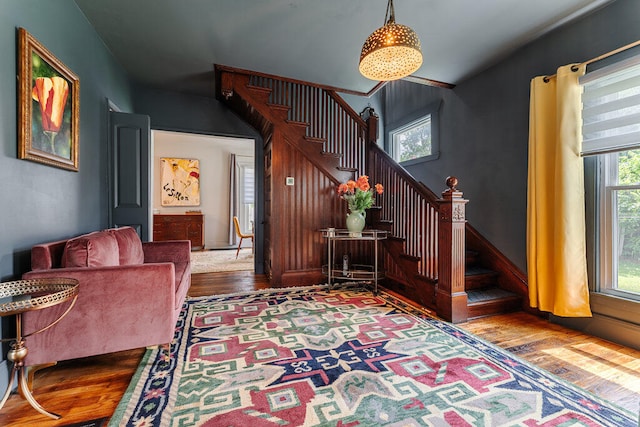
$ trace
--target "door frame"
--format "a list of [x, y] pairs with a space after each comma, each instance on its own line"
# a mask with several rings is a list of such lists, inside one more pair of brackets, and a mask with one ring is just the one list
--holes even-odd
[[[256, 274], [264, 274], [264, 177], [264, 155], [263, 142], [261, 137], [257, 135], [237, 135], [221, 134], [210, 132], [195, 131], [158, 127], [151, 127], [151, 156], [155, 150], [154, 131], [173, 132], [188, 135], [197, 135], [226, 138], [236, 138], [254, 141], [254, 177], [255, 181], [254, 192], [255, 215], [254, 234], [254, 270]], [[154, 204], [153, 189], [151, 188], [150, 210], [152, 214]], [[152, 160], [150, 173], [152, 177], [155, 175], [154, 169], [157, 167]]]

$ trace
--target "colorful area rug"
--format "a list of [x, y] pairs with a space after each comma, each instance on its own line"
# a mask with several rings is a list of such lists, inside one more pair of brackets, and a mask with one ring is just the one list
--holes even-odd
[[242, 248], [236, 259], [237, 249], [225, 250], [217, 250], [191, 251], [191, 264], [192, 274], [215, 272], [254, 270], [254, 257], [251, 248]]
[[330, 291], [325, 287], [274, 290], [188, 300], [180, 318], [170, 350], [155, 349], [147, 351], [135, 376], [110, 422], [109, 426], [235, 426], [240, 427], [317, 426], [637, 426], [637, 417], [559, 379], [452, 325], [429, 317], [385, 293], [374, 297], [368, 290], [347, 287]]

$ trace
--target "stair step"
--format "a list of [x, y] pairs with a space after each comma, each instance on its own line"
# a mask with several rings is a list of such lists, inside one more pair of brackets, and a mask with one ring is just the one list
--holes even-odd
[[267, 104], [271, 94], [272, 90], [268, 88], [250, 85], [247, 85], [247, 89], [252, 93], [254, 97], [260, 101], [265, 104]]
[[[343, 155], [339, 153], [330, 152], [326, 151], [322, 151], [322, 155], [326, 157], [330, 157], [334, 158], [339, 159], [343, 157]], [[338, 167], [337, 169], [339, 169]]]
[[376, 225], [376, 228], [385, 231], [387, 231], [389, 234], [392, 230], [393, 225], [392, 221], [384, 220], [379, 220]]
[[278, 110], [286, 111], [287, 112], [291, 110], [291, 107], [289, 106], [283, 105], [281, 104], [267, 103], [267, 107], [268, 105], [271, 109]]
[[311, 143], [323, 145], [326, 141], [326, 139], [324, 138], [314, 137], [305, 135], [304, 137], [306, 141]]
[[485, 288], [482, 289], [467, 291], [468, 305], [485, 303], [484, 302], [513, 297], [519, 298], [518, 294], [499, 288]]
[[468, 266], [472, 266], [478, 263], [478, 252], [470, 250], [466, 250], [465, 255], [465, 264]]
[[483, 289], [496, 284], [495, 283], [498, 276], [498, 273], [492, 270], [481, 267], [475, 266], [467, 266], [465, 270], [465, 289], [467, 292], [472, 290], [479, 289]]
[[295, 127], [296, 127], [307, 130], [306, 129], [309, 127], [309, 123], [305, 122], [295, 121], [291, 120], [287, 120], [287, 123]]
[[412, 262], [418, 263], [421, 259], [421, 257], [409, 255], [410, 254], [402, 253], [404, 254], [400, 254], [400, 256], [401, 258], [409, 261]]
[[[338, 170], [354, 173], [355, 173], [359, 170], [357, 168], [345, 167], [341, 167], [343, 166], [337, 168], [340, 169]], [[377, 207], [373, 207], [369, 209], [374, 209]]]
[[468, 307], [468, 318], [470, 319], [488, 316], [520, 310], [522, 301], [521, 297], [514, 293], [500, 288], [492, 287], [467, 291]]

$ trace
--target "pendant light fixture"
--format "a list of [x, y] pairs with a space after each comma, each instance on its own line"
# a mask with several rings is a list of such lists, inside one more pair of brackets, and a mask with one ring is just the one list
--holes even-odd
[[359, 66], [360, 73], [367, 78], [378, 81], [387, 81], [399, 79], [407, 76], [418, 70], [422, 63], [422, 57], [420, 41], [414, 30], [407, 26], [395, 23], [393, 0], [388, 0], [387, 10], [385, 16], [385, 23], [383, 27], [379, 28], [368, 37], [362, 48]]

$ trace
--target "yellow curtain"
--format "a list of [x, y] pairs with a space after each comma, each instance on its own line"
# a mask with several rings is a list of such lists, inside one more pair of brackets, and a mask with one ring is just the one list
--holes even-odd
[[579, 71], [571, 71], [572, 64], [559, 68], [556, 76], [551, 78], [537, 77], [531, 81], [527, 227], [527, 256], [530, 305], [559, 316], [574, 317], [591, 317], [586, 262], [584, 185], [583, 160], [579, 155], [581, 148], [581, 114], [579, 77], [584, 75], [586, 65], [575, 65]]

